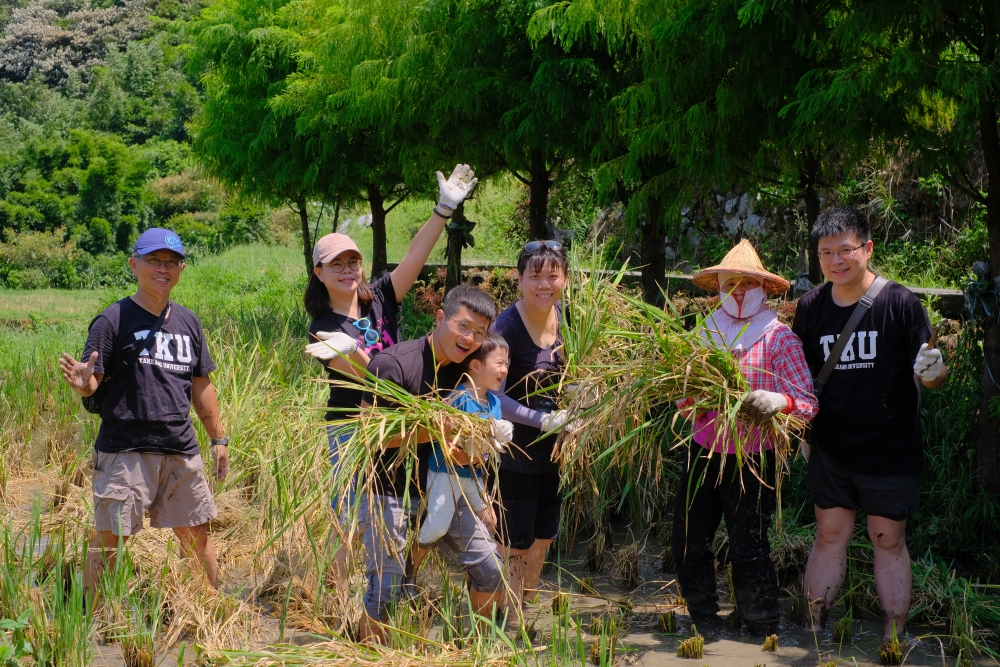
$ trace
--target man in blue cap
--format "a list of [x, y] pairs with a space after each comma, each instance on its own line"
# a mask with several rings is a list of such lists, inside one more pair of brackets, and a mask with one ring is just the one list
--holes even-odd
[[218, 587], [218, 564], [208, 531], [208, 522], [217, 516], [189, 412], [192, 405], [210, 438], [216, 478], [224, 480], [228, 471], [228, 442], [221, 427], [216, 393], [208, 374], [216, 368], [206, 346], [201, 322], [192, 311], [168, 300], [186, 265], [182, 240], [171, 229], [151, 228], [138, 237], [128, 263], [139, 284], [135, 293], [108, 307], [92, 321], [81, 362], [63, 352], [59, 364], [65, 380], [76, 394], [89, 399], [88, 409], [100, 412], [101, 424], [94, 446], [92, 487], [97, 538], [87, 557], [84, 575], [85, 589], [93, 591], [103, 568], [113, 560], [118, 544], [143, 528], [144, 515], [148, 512], [152, 528], [173, 528], [187, 557], [195, 557], [212, 587]]

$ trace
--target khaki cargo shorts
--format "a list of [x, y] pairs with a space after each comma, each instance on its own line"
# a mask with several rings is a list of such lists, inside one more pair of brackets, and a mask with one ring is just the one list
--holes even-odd
[[94, 501], [95, 526], [98, 531], [110, 531], [116, 535], [130, 536], [144, 529], [143, 516], [148, 510], [151, 528], [183, 528], [201, 525], [215, 518], [218, 513], [204, 473], [204, 465], [200, 455], [171, 455], [135, 452], [106, 453], [94, 451], [92, 486]]

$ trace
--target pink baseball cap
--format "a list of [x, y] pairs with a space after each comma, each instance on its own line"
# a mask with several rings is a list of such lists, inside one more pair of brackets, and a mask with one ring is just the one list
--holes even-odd
[[320, 238], [316, 243], [313, 252], [314, 265], [316, 265], [327, 262], [346, 251], [354, 251], [361, 255], [359, 248], [353, 240], [348, 235], [337, 233], [331, 233]]

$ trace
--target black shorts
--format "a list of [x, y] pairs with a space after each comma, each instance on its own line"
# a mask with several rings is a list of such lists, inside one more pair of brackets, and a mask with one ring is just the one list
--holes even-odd
[[918, 509], [919, 503], [918, 475], [878, 476], [853, 472], [837, 464], [814, 445], [809, 459], [806, 486], [812, 495], [814, 504], [821, 509], [842, 508], [853, 510], [863, 510], [869, 515], [879, 516], [895, 521], [904, 521]]
[[561, 518], [562, 498], [559, 489], [560, 478], [558, 473], [525, 474], [500, 470], [498, 477], [499, 501], [503, 507], [498, 509], [500, 539], [511, 548], [523, 550], [530, 548], [536, 539], [554, 540], [558, 536]]

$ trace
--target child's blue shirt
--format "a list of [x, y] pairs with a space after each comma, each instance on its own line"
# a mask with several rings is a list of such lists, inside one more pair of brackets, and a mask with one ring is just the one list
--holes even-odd
[[[485, 419], [492, 418], [496, 420], [502, 419], [501, 407], [499, 398], [491, 392], [487, 392], [487, 402], [485, 406], [477, 400], [472, 390], [463, 384], [459, 384], [451, 401], [454, 406], [464, 412], [481, 417]], [[450, 472], [439, 442], [434, 441], [428, 469], [434, 472]], [[482, 471], [470, 466], [455, 465], [454, 469], [457, 475], [461, 477], [472, 478], [483, 475]]]

